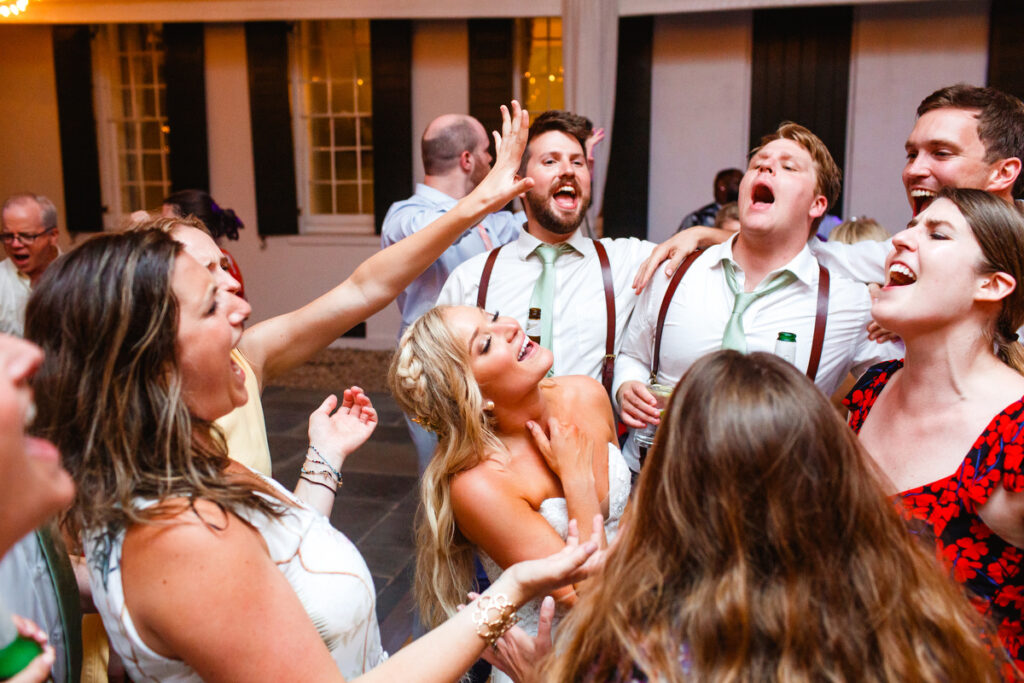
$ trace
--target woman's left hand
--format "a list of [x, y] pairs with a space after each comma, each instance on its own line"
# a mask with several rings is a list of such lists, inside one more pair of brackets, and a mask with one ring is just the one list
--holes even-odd
[[354, 386], [344, 391], [341, 406], [337, 408], [337, 397], [332, 394], [310, 415], [308, 433], [310, 444], [336, 469], [340, 469], [346, 458], [367, 440], [377, 426], [378, 416], [369, 398], [361, 388]]
[[[552, 644], [551, 630], [555, 609], [555, 599], [547, 595], [540, 605], [537, 636], [531, 636], [518, 626], [514, 626], [498, 639], [492, 648], [485, 649], [482, 654], [482, 658], [506, 674], [516, 683], [532, 683], [539, 680], [538, 666], [545, 655], [551, 650]], [[475, 599], [476, 593], [469, 593], [470, 600]]]
[[533, 421], [527, 421], [526, 426], [548, 466], [564, 484], [566, 476], [571, 477], [582, 474], [593, 477], [593, 464], [594, 444], [588, 434], [580, 430], [576, 425], [567, 423], [551, 418], [548, 422], [548, 434], [543, 430], [539, 424]]

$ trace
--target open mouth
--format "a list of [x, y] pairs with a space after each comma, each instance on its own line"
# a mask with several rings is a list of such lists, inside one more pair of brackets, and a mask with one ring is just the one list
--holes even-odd
[[908, 267], [901, 263], [895, 263], [890, 266], [888, 274], [887, 286], [897, 287], [910, 285], [916, 282], [917, 277]]
[[771, 188], [767, 184], [759, 183], [752, 188], [752, 201], [755, 206], [767, 206], [774, 203], [774, 194]]
[[564, 183], [556, 189], [552, 196], [556, 204], [561, 208], [572, 210], [575, 209], [578, 203], [578, 192], [574, 185], [570, 183]]
[[922, 211], [933, 201], [938, 194], [930, 190], [922, 189], [914, 189], [910, 191], [910, 196], [913, 207], [913, 214], [916, 216]]
[[531, 353], [535, 346], [535, 344], [524, 334], [523, 343], [519, 352], [516, 359], [520, 362], [524, 360]]

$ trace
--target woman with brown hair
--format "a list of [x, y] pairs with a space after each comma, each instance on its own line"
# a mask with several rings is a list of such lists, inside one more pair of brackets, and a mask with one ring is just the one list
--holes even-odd
[[688, 371], [675, 392], [643, 470], [622, 531], [602, 570], [563, 624], [542, 676], [551, 681], [754, 681], [783, 680], [976, 682], [997, 680], [996, 668], [978, 635], [982, 621], [924, 547], [913, 540], [886, 497], [875, 468], [821, 392], [787, 362], [768, 354], [721, 351], [702, 358]]
[[[508, 627], [514, 607], [563, 582], [581, 578], [577, 567], [596, 546], [568, 547], [557, 559], [514, 566], [467, 609], [386, 662], [377, 627], [373, 581], [359, 551], [319, 513], [269, 479], [228, 458], [223, 435], [213, 421], [248, 400], [243, 373], [230, 354], [240, 339], [249, 304], [225, 289], [169, 235], [153, 230], [95, 237], [52, 264], [30, 298], [27, 333], [47, 354], [34, 380], [38, 412], [33, 429], [59, 446], [78, 489], [63, 522], [69, 535], [84, 545], [94, 601], [113, 644], [133, 680], [191, 681], [274, 680], [342, 680], [366, 674], [366, 680], [450, 681], [463, 674], [489, 641]], [[312, 444], [319, 460], [305, 463], [302, 473], [335, 490], [342, 478], [332, 465], [350, 437], [347, 429], [332, 421]]]
[[981, 190], [946, 189], [896, 237], [886, 265], [887, 281], [873, 304], [872, 315], [881, 326], [899, 335], [906, 342], [906, 359], [877, 365], [862, 376], [849, 397], [850, 425], [859, 433], [862, 444], [891, 481], [904, 517], [924, 523], [934, 536], [937, 552], [954, 577], [971, 591], [976, 606], [995, 620], [1001, 641], [1019, 670], [1006, 669], [1006, 678], [1018, 678], [1024, 670], [1024, 506], [1024, 352], [1016, 337], [1024, 318], [1024, 218], [1014, 206]]

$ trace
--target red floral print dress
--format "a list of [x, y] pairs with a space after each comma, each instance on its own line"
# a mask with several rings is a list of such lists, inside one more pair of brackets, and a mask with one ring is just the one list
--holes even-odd
[[[989, 528], [977, 514], [977, 509], [987, 501], [998, 483], [1009, 491], [1024, 491], [1024, 397], [1009, 405], [992, 420], [976, 441], [957, 470], [949, 476], [926, 485], [899, 493], [899, 513], [907, 520], [919, 520], [927, 525], [934, 534], [937, 554], [956, 580], [969, 588], [974, 605], [996, 623], [1000, 640], [1020, 670], [1024, 672], [1024, 629], [1021, 624], [1024, 607], [1024, 575], [1021, 571], [1024, 551], [1006, 542]], [[850, 410], [849, 424], [855, 432], [859, 431], [872, 406], [888, 380], [904, 365], [898, 360], [879, 364], [866, 371], [844, 402]], [[1003, 673], [1008, 680], [1018, 680], [1008, 665]]]

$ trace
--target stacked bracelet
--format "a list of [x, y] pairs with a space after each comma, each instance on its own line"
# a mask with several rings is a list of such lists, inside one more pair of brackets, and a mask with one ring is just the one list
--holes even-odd
[[515, 605], [511, 602], [505, 594], [497, 593], [493, 595], [480, 595], [475, 602], [475, 609], [472, 615], [473, 622], [477, 625], [476, 633], [483, 638], [489, 646], [493, 646], [502, 635], [518, 621]]
[[339, 487], [342, 483], [342, 475], [340, 471], [332, 466], [311, 443], [309, 446], [309, 451], [312, 451], [312, 456], [308, 451], [306, 459], [309, 462], [324, 465], [333, 477]]

